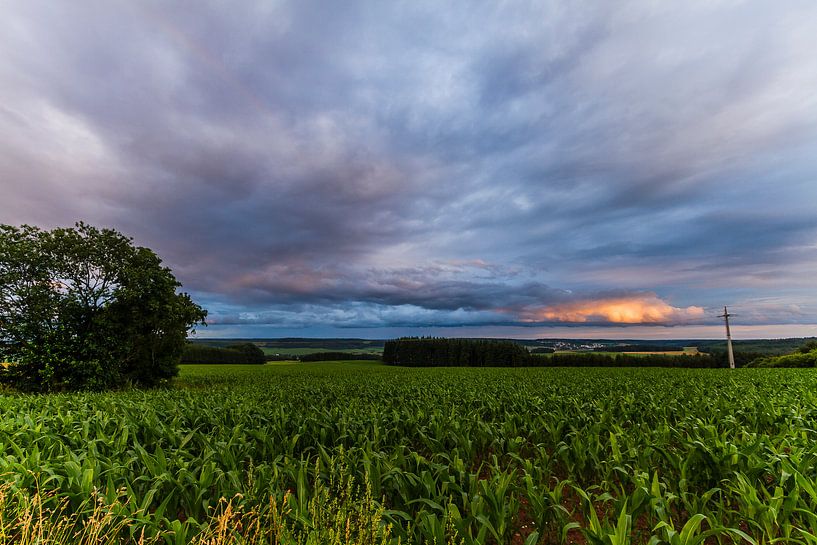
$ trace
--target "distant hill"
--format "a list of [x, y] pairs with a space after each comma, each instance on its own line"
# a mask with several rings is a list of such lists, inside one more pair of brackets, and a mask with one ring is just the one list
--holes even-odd
[[351, 338], [250, 338], [243, 339], [229, 338], [209, 338], [207, 339], [190, 339], [194, 342], [219, 346], [232, 343], [241, 342], [250, 342], [262, 347], [277, 348], [300, 347], [361, 349], [377, 347], [382, 349], [385, 340], [375, 340]]
[[[700, 352], [717, 354], [726, 350], [726, 340], [700, 339], [680, 339], [658, 340], [628, 339], [624, 340], [612, 339], [530, 339], [526, 340], [493, 338], [483, 340], [511, 340], [531, 350], [539, 348], [561, 351], [584, 351], [637, 352], [659, 347], [667, 351], [672, 349], [681, 350], [686, 347], [697, 347]], [[297, 356], [325, 351], [340, 352], [360, 352], [372, 354], [382, 354], [385, 340], [378, 340], [351, 338], [272, 338], [232, 339], [190, 339], [193, 343], [221, 347], [239, 342], [252, 343], [261, 348], [266, 355]], [[808, 341], [817, 339], [817, 337], [800, 338], [736, 340], [732, 343], [736, 352], [750, 353], [754, 355], [780, 355], [792, 352]]]
[[223, 347], [238, 342], [256, 344], [267, 356], [276, 357], [282, 357], [286, 356], [297, 357], [320, 352], [337, 352], [360, 353], [374, 355], [381, 355], [385, 340], [348, 339], [329, 338], [325, 339], [305, 338], [282, 338], [274, 339], [256, 338], [254, 339], [190, 339], [193, 343], [216, 347]]

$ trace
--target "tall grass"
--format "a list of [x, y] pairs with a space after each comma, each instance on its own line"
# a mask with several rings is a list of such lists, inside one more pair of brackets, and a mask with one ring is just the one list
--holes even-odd
[[119, 543], [139, 545], [160, 544], [231, 545], [382, 545], [395, 542], [390, 538], [391, 526], [383, 521], [383, 508], [374, 501], [368, 488], [362, 493], [354, 486], [348, 474], [342, 469], [339, 482], [331, 481], [327, 487], [318, 482], [302, 512], [298, 511], [298, 497], [287, 490], [280, 502], [271, 496], [267, 504], [248, 508], [239, 496], [230, 499], [220, 498], [212, 513], [201, 523], [188, 519], [187, 523], [179, 520], [167, 521], [167, 528], [156, 533], [148, 532], [138, 516], [132, 516], [131, 502], [124, 490], [112, 502], [95, 492], [75, 509], [66, 498], [58, 499], [57, 491], [21, 491], [8, 484], [0, 485], [0, 545], [98, 545]]

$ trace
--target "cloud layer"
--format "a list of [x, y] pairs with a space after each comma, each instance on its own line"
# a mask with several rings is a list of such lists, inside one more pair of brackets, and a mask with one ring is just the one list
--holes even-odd
[[551, 325], [715, 324], [720, 305], [734, 305], [747, 324], [817, 324], [817, 159], [817, 68], [812, 53], [817, 47], [817, 4], [804, 1], [771, 6], [758, 2], [687, 2], [676, 6], [626, 2], [608, 6], [581, 2], [485, 3], [275, 2], [171, 4], [165, 3], [31, 2], [6, 5], [0, 23], [0, 222], [51, 226], [82, 220], [118, 228], [158, 251], [192, 294], [210, 310], [213, 325], [269, 324], [272, 329], [420, 327], [535, 327]]

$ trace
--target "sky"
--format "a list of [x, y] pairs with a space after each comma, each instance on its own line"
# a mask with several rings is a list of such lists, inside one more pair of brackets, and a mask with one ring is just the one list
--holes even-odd
[[707, 338], [723, 336], [722, 308], [729, 304], [736, 338], [817, 336], [817, 2], [736, 1], [363, 2], [29, 1], [0, 4], [0, 223], [66, 227], [79, 220], [119, 230], [157, 252], [209, 316], [198, 337], [391, 337], [405, 335], [516, 337]]

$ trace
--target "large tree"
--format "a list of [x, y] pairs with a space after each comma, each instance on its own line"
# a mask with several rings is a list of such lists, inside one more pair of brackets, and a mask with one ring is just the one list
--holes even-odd
[[0, 372], [0, 379], [21, 389], [41, 391], [112, 388], [127, 384], [155, 386], [177, 375], [179, 360], [189, 329], [204, 320], [206, 312], [178, 289], [181, 285], [152, 250], [134, 245], [131, 239], [112, 229], [99, 229], [79, 222], [74, 228], [60, 228], [49, 231], [30, 226], [0, 225], [0, 359], [10, 363]]

